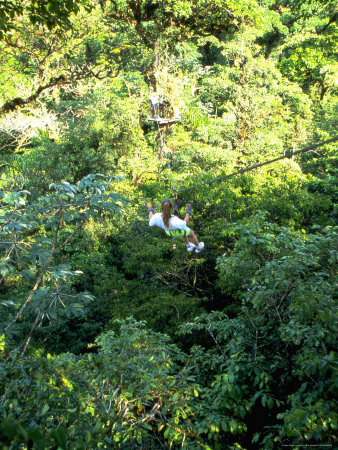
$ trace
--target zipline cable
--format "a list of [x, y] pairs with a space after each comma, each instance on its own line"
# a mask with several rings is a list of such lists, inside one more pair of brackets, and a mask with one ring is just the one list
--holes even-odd
[[170, 166], [168, 158], [167, 153], [164, 149], [164, 145], [165, 146], [158, 120], [155, 122], [157, 123], [158, 131], [160, 136], [161, 146], [161, 154], [163, 150], [164, 155], [165, 153], [166, 161], [167, 165], [173, 188], [173, 190], [175, 198], [176, 198], [177, 194], [176, 196], [177, 189], [176, 189]]
[[[176, 190], [174, 186], [174, 194], [192, 189], [205, 185], [208, 185], [212, 183], [230, 178], [236, 175], [241, 174], [272, 163], [286, 158], [290, 158], [295, 155], [307, 152], [314, 149], [329, 143], [334, 142], [338, 140], [338, 135], [330, 139], [317, 144], [312, 145], [300, 150], [291, 153], [287, 153], [280, 157], [243, 169], [228, 175], [223, 176], [195, 185], [180, 189]], [[170, 172], [170, 167], [169, 170]]]

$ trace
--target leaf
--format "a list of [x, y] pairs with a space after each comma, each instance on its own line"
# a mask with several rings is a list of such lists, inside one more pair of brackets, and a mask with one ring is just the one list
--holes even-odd
[[15, 306], [15, 303], [12, 301], [2, 301], [0, 304], [3, 306], [7, 307], [10, 306]]
[[67, 435], [65, 430], [63, 427], [59, 427], [57, 430], [53, 430], [50, 434], [50, 435], [55, 442], [55, 444], [63, 450], [66, 450], [67, 446]]
[[0, 351], [4, 351], [5, 347], [5, 335], [3, 334], [1, 335], [0, 336]]
[[45, 404], [41, 412], [41, 416], [45, 415], [47, 413], [49, 409], [49, 405], [47, 404]]
[[51, 319], [56, 320], [57, 320], [58, 317], [56, 312], [54, 311], [50, 311], [49, 309], [48, 314], [48, 315]]
[[37, 443], [43, 439], [43, 437], [39, 429], [37, 428], [30, 428], [28, 431], [28, 435], [29, 439], [33, 440], [36, 444]]
[[6, 277], [7, 275], [15, 270], [15, 267], [12, 265], [10, 260], [6, 259], [2, 259], [1, 261], [0, 259], [0, 275], [1, 273], [2, 277]]

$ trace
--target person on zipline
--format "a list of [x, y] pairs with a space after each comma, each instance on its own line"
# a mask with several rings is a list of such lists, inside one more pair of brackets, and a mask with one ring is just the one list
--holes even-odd
[[149, 226], [157, 226], [165, 230], [166, 234], [172, 237], [181, 237], [186, 244], [188, 253], [194, 250], [198, 253], [204, 248], [204, 242], [199, 242], [193, 231], [187, 225], [193, 207], [189, 204], [186, 205], [186, 215], [184, 220], [182, 220], [176, 216], [171, 214], [171, 210], [173, 206], [171, 200], [163, 200], [161, 204], [162, 212], [153, 214], [153, 208], [151, 202], [146, 203], [149, 214]]

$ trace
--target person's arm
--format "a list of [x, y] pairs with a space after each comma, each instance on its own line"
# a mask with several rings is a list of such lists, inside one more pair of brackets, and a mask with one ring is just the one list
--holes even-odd
[[147, 207], [149, 215], [149, 221], [151, 220], [154, 214], [153, 213], [153, 208], [151, 202], [149, 202], [151, 201], [147, 202]]
[[186, 224], [188, 224], [190, 217], [190, 215], [192, 211], [192, 206], [190, 204], [186, 204], [186, 215], [184, 219], [184, 222], [185, 220]]

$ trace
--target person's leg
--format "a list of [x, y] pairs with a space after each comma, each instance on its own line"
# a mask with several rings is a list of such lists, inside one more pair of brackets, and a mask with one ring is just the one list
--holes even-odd
[[189, 240], [187, 236], [188, 236], [190, 231], [189, 229], [187, 230], [176, 230], [174, 233], [175, 237], [177, 238], [181, 237], [182, 241], [187, 245], [189, 244]]
[[[185, 242], [187, 249], [188, 252], [192, 252], [192, 251], [197, 248], [196, 247], [193, 243], [189, 241], [188, 237], [184, 237], [186, 236], [182, 237], [182, 240]], [[190, 235], [190, 231], [189, 229], [189, 233]]]
[[[193, 231], [193, 230], [190, 229], [190, 234], [189, 232], [188, 238], [190, 238], [190, 241], [196, 246], [200, 245], [199, 244], [199, 243]], [[184, 220], [184, 221], [188, 224], [190, 217], [191, 206], [192, 205], [188, 204], [185, 206], [187, 207], [186, 214]], [[188, 241], [189, 243], [189, 239], [187, 239]]]
[[[188, 236], [188, 237], [193, 245], [194, 244], [196, 251], [196, 253], [198, 253], [204, 248], [204, 244], [202, 241], [200, 244], [193, 230], [189, 229], [190, 232]], [[188, 224], [190, 218], [190, 214], [192, 210], [192, 206], [189, 204], [187, 204], [186, 207], [186, 215], [184, 219], [187, 224]]]
[[188, 237], [189, 237], [192, 242], [195, 246], [195, 249], [196, 253], [200, 253], [204, 248], [205, 247], [204, 242], [199, 242], [193, 231], [193, 230], [190, 229], [190, 233]]
[[199, 242], [196, 236], [193, 231], [193, 230], [190, 229], [190, 233], [189, 233], [188, 237], [193, 244], [197, 247], [199, 244]]
[[186, 229], [188, 230], [178, 230], [175, 232], [175, 236], [177, 237], [181, 237], [182, 241], [186, 244], [187, 248], [188, 251], [190, 252], [196, 247], [192, 244], [191, 244], [188, 238], [188, 237], [190, 233], [190, 229]]

